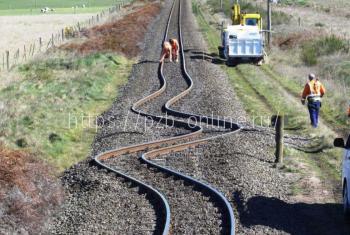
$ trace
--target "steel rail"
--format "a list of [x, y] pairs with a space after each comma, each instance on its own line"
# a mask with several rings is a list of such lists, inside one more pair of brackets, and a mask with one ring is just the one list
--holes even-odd
[[[199, 186], [207, 191], [222, 204], [226, 214], [226, 223], [229, 228], [229, 234], [235, 234], [235, 220], [233, 210], [230, 204], [223, 194], [218, 191], [210, 185], [199, 181], [193, 178], [157, 164], [149, 160], [158, 156], [174, 152], [182, 151], [187, 149], [196, 147], [198, 145], [206, 143], [213, 139], [239, 131], [241, 127], [235, 123], [206, 116], [201, 116], [193, 113], [181, 112], [170, 107], [183, 97], [190, 93], [193, 88], [193, 81], [190, 75], [188, 74], [186, 66], [186, 61], [183, 44], [182, 29], [182, 24], [181, 20], [182, 18], [181, 3], [178, 10], [179, 17], [178, 18], [178, 31], [181, 56], [181, 67], [183, 75], [187, 81], [188, 87], [186, 90], [166, 102], [165, 107], [166, 112], [171, 115], [183, 118], [193, 118], [197, 121], [232, 129], [232, 131], [224, 134], [199, 140], [192, 141], [187, 143], [171, 146], [144, 153], [141, 157], [142, 161], [152, 166], [190, 182]], [[163, 72], [163, 67], [161, 67], [161, 75], [165, 80]]]
[[[162, 234], [168, 234], [170, 227], [170, 212], [169, 205], [164, 196], [155, 189], [148, 185], [134, 178], [127, 175], [120, 171], [110, 167], [102, 162], [105, 160], [127, 154], [144, 151], [141, 157], [141, 161], [164, 172], [178, 177], [192, 184], [209, 193], [213, 199], [219, 202], [226, 216], [223, 216], [225, 220], [224, 223], [228, 228], [229, 234], [235, 234], [235, 222], [232, 207], [225, 197], [221, 193], [211, 186], [181, 173], [165, 167], [156, 164], [149, 160], [161, 155], [181, 151], [198, 146], [216, 138], [233, 133], [240, 130], [240, 126], [235, 123], [206, 116], [202, 116], [195, 114], [178, 111], [170, 107], [191, 91], [193, 86], [193, 81], [186, 69], [186, 63], [183, 45], [181, 26], [181, 0], [177, 0], [179, 1], [178, 15], [178, 30], [181, 53], [181, 69], [184, 77], [188, 85], [187, 89], [169, 100], [164, 106], [167, 113], [180, 118], [193, 118], [199, 122], [204, 122], [226, 128], [231, 130], [231, 132], [216, 136], [198, 140], [189, 141], [200, 136], [203, 130], [201, 126], [188, 123], [184, 121], [171, 119], [164, 117], [147, 113], [138, 108], [164, 93], [167, 87], [167, 83], [163, 73], [164, 63], [160, 63], [158, 69], [158, 74], [160, 81], [160, 88], [155, 92], [141, 99], [132, 105], [131, 110], [135, 113], [160, 122], [166, 125], [170, 125], [192, 131], [190, 133], [175, 137], [139, 144], [111, 150], [97, 155], [94, 159], [97, 164], [135, 183], [157, 197], [161, 202], [166, 219], [162, 230]], [[163, 42], [167, 39], [169, 29], [170, 21], [172, 17], [176, 0], [174, 1], [171, 8], [164, 35]], [[188, 140], [189, 142], [180, 144], [172, 145], [180, 140]], [[171, 145], [165, 147], [164, 145]]]

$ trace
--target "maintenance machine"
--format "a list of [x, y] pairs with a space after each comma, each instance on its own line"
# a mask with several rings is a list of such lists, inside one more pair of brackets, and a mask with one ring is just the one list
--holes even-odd
[[264, 37], [262, 27], [262, 16], [258, 13], [241, 13], [240, 5], [237, 3], [232, 6], [232, 25], [228, 25], [225, 29], [222, 25], [221, 41], [222, 45], [219, 46], [219, 50], [220, 56], [226, 59], [228, 64], [236, 64], [241, 61], [252, 61], [261, 64], [264, 58]]

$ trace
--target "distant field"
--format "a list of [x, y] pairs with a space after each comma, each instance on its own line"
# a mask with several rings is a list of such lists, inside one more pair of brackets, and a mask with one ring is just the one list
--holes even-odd
[[0, 57], [4, 51], [9, 50], [12, 57], [18, 47], [21, 51], [25, 44], [28, 48], [30, 44], [35, 42], [38, 43], [39, 37], [41, 37], [45, 46], [46, 46], [51, 37], [51, 33], [56, 33], [66, 26], [74, 25], [78, 22], [86, 21], [90, 18], [92, 14], [86, 14], [62, 14], [61, 15], [55, 14], [31, 15], [19, 15], [15, 16], [11, 15], [7, 16], [0, 16], [0, 22], [2, 33], [7, 37], [1, 37], [0, 44]]
[[39, 9], [44, 7], [57, 8], [67, 8], [75, 6], [82, 6], [84, 3], [86, 7], [109, 6], [119, 2], [121, 1], [116, 0], [14, 0], [0, 0], [0, 10], [19, 9]]
[[[96, 7], [76, 8], [78, 9], [68, 8], [55, 8], [55, 10], [56, 11], [47, 13], [44, 15], [59, 14], [76, 14], [93, 13], [97, 13], [102, 11], [109, 7], [110, 6], [96, 6]], [[9, 9], [7, 10], [0, 10], [0, 16], [23, 15], [35, 15], [42, 14], [39, 9]]]
[[[9, 0], [0, 0], [0, 15], [6, 16], [9, 15], [22, 15], [41, 14], [40, 10], [45, 7], [51, 8], [55, 10], [54, 12], [50, 12], [47, 14], [72, 14], [89, 13], [93, 13], [98, 12], [117, 3], [121, 2], [121, 0], [15, 0], [17, 1]], [[85, 4], [85, 8], [81, 7]], [[77, 8], [73, 7], [77, 6]]]

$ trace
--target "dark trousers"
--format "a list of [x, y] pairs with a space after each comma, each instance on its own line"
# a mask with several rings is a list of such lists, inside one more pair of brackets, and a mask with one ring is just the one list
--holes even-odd
[[317, 101], [313, 102], [309, 102], [308, 105], [309, 114], [310, 114], [311, 125], [315, 128], [318, 126], [318, 118], [321, 105], [321, 103], [320, 101]]

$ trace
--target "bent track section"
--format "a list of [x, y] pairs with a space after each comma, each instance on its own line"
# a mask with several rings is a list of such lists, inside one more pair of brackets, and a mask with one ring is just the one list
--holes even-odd
[[[180, 47], [180, 67], [182, 76], [187, 85], [187, 88], [166, 102], [163, 108], [166, 116], [161, 116], [144, 111], [140, 108], [147, 104], [151, 104], [154, 99], [161, 96], [166, 90], [172, 88], [167, 86], [167, 81], [164, 75], [164, 63], [160, 63], [158, 69], [158, 75], [160, 82], [160, 88], [155, 92], [141, 99], [132, 105], [131, 109], [134, 113], [164, 124], [187, 130], [189, 133], [174, 137], [125, 147], [111, 150], [100, 154], [94, 157], [95, 162], [101, 167], [115, 173], [140, 188], [141, 191], [147, 194], [157, 201], [159, 222], [155, 228], [154, 234], [169, 234], [172, 227], [170, 206], [165, 196], [154, 187], [143, 181], [148, 178], [141, 174], [147, 174], [147, 168], [138, 173], [129, 172], [115, 166], [106, 160], [110, 160], [128, 157], [133, 154], [142, 153], [140, 161], [151, 168], [155, 168], [163, 174], [163, 176], [153, 174], [152, 177], [165, 177], [169, 175], [181, 180], [202, 193], [203, 195], [208, 196], [215, 206], [219, 208], [221, 215], [221, 234], [235, 234], [235, 221], [232, 207], [225, 197], [221, 193], [211, 186], [181, 173], [157, 164], [151, 160], [158, 156], [181, 151], [201, 145], [205, 144], [209, 141], [224, 135], [232, 134], [240, 130], [240, 126], [230, 121], [222, 120], [207, 116], [203, 116], [188, 112], [181, 112], [171, 107], [178, 102], [185, 96], [190, 93], [193, 88], [193, 81], [186, 68], [186, 61], [183, 47], [181, 18], [182, 0], [174, 0], [168, 19], [163, 41], [167, 40], [170, 23], [173, 17], [177, 17], [177, 28]], [[203, 123], [227, 129], [229, 131], [213, 136], [204, 136], [202, 127], [196, 123]]]

